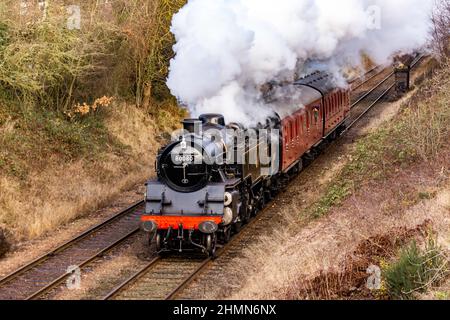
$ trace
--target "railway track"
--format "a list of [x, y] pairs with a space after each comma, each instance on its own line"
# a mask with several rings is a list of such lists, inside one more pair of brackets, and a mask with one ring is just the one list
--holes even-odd
[[[183, 291], [191, 284], [193, 280], [210, 266], [211, 271], [220, 274], [220, 268], [215, 270], [212, 258], [201, 259], [197, 258], [190, 260], [185, 257], [172, 258], [156, 257], [105, 296], [103, 300], [116, 299], [151, 299], [168, 300], [177, 298], [186, 299], [192, 298], [188, 295], [183, 295]], [[376, 105], [391, 91], [395, 84], [393, 78], [394, 72], [379, 70], [378, 66], [366, 73], [367, 76], [355, 86], [359, 88], [380, 76], [387, 73], [373, 88], [355, 97], [352, 106], [352, 115], [346, 131], [353, 127], [364, 115]], [[233, 237], [229, 243], [217, 250], [216, 257], [220, 258], [231, 259], [245, 248], [251, 233], [257, 234], [264, 231], [264, 222], [273, 219], [272, 215], [266, 213], [266, 208], [257, 217], [252, 219], [241, 231]], [[412, 64], [412, 69], [419, 63], [423, 56], [419, 56]]]
[[43, 255], [6, 276], [0, 279], [0, 300], [24, 300], [37, 299], [44, 295], [61, 283], [69, 276], [74, 268], [82, 268], [100, 257], [136, 234], [139, 230], [139, 216], [142, 214], [144, 207], [143, 201], [140, 201], [84, 232], [78, 236], [66, 242], [55, 249]]
[[[1, 279], [0, 280], [0, 299], [39, 299], [63, 282], [70, 274], [69, 267], [83, 268], [137, 234], [139, 230], [139, 217], [142, 213], [145, 204], [141, 201], [131, 206], [31, 262]], [[179, 257], [157, 257], [147, 263], [102, 299], [173, 299], [179, 296], [190, 283], [209, 266], [214, 266], [213, 259], [194, 256], [189, 259], [185, 256]], [[346, 131], [353, 127], [360, 119], [389, 93], [394, 86], [393, 72], [387, 71], [377, 66], [351, 84], [360, 91], [353, 100], [351, 122]], [[263, 210], [258, 217], [251, 220], [249, 224], [245, 225], [240, 233], [234, 236], [228, 244], [218, 249], [217, 257], [232, 257], [237, 253], [242, 251], [249, 236], [247, 230], [253, 231], [263, 224], [262, 221], [271, 219], [271, 215], [265, 215]], [[363, 86], [383, 76], [382, 80], [375, 84], [368, 90], [364, 90]], [[413, 69], [424, 56], [418, 56], [412, 64]]]
[[[348, 131], [351, 128], [366, 114], [386, 96], [395, 86], [394, 71], [390, 71], [386, 77], [385, 77], [373, 87], [373, 88], [362, 94], [351, 104], [352, 115], [351, 115], [349, 124], [344, 132]], [[424, 57], [424, 55], [420, 55], [415, 58], [411, 64], [411, 70], [413, 70], [417, 65]], [[376, 77], [383, 73], [383, 70], [372, 77], [366, 83]], [[368, 105], [361, 102], [368, 101]]]
[[272, 219], [272, 215], [264, 214], [266, 210], [263, 210], [258, 216], [251, 219], [249, 223], [243, 226], [240, 232], [232, 237], [229, 243], [218, 248], [215, 259], [210, 257], [206, 258], [199, 256], [189, 257], [183, 256], [157, 257], [150, 261], [142, 268], [106, 295], [103, 300], [123, 299], [126, 300], [146, 300], [150, 299], [165, 300], [170, 300], [175, 299], [184, 288], [190, 284], [204, 269], [213, 264], [214, 260], [220, 257], [226, 256], [230, 259], [245, 248], [245, 243], [251, 240], [248, 234], [263, 232], [260, 222], [267, 222]]
[[353, 91], [358, 89], [379, 75], [384, 69], [382, 65], [378, 65], [369, 70], [363, 75], [357, 78], [350, 82], [351, 90]]

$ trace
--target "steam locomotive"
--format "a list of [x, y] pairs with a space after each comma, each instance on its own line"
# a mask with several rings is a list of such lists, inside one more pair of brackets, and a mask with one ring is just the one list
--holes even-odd
[[[324, 143], [334, 139], [345, 129], [350, 110], [349, 90], [335, 87], [331, 75], [323, 72], [316, 72], [289, 84], [290, 88], [289, 112], [283, 117], [276, 113], [254, 128], [247, 128], [237, 123], [227, 123], [221, 114], [205, 114], [196, 119], [187, 119], [183, 121], [183, 131], [176, 139], [160, 150], [156, 162], [157, 179], [146, 182], [145, 213], [141, 217], [141, 227], [156, 244], [156, 248], [159, 253], [171, 251], [199, 250], [210, 256], [214, 256], [219, 243], [224, 243], [256, 214], [279, 192], [285, 188], [290, 180], [315, 158]], [[277, 103], [278, 97], [271, 103]]]

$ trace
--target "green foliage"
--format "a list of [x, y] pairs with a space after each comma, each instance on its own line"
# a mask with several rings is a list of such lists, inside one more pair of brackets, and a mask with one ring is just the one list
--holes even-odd
[[386, 142], [389, 136], [389, 132], [384, 128], [382, 128], [357, 142], [356, 148], [348, 165], [343, 169], [343, 175], [350, 177], [354, 179], [362, 178], [366, 175], [370, 175], [375, 178], [378, 174], [378, 170], [383, 169], [388, 165], [390, 165], [389, 161], [384, 156], [387, 146]]
[[170, 130], [184, 113], [176, 104], [165, 86], [169, 62], [173, 54], [172, 47], [174, 40], [170, 30], [172, 15], [184, 4], [185, 0], [170, 1], [166, 0], [118, 0], [108, 4], [93, 0], [80, 3], [82, 18], [81, 30], [69, 30], [66, 25], [68, 18], [64, 1], [51, 1], [45, 19], [37, 5], [31, 4], [25, 16], [20, 14], [15, 0], [5, 0], [0, 2], [0, 169], [20, 178], [26, 177], [31, 163], [35, 167], [45, 163], [52, 156], [69, 161], [80, 158], [89, 159], [101, 156], [105, 151], [119, 153], [127, 152], [126, 148], [112, 138], [104, 124], [107, 111], [98, 110], [94, 113], [75, 117], [77, 106], [91, 105], [102, 96], [115, 97], [120, 101], [133, 98], [141, 106], [145, 82], [153, 85], [152, 95], [162, 101], [156, 104], [152, 100], [148, 110], [156, 119], [160, 130]]
[[90, 0], [82, 4], [81, 13], [83, 18], [81, 30], [69, 30], [66, 26], [67, 14], [64, 9], [63, 2], [56, 1], [49, 6], [46, 19], [42, 20], [42, 14], [38, 11], [29, 21], [23, 22], [23, 17], [19, 16], [13, 0], [7, 0], [6, 9], [0, 15], [0, 90], [9, 91], [16, 99], [43, 107], [65, 112], [76, 103], [91, 102], [100, 96], [119, 95], [126, 98], [135, 98], [136, 104], [141, 105], [145, 95], [146, 87], [150, 87], [150, 95], [160, 102], [172, 98], [165, 84], [168, 73], [170, 60], [174, 55], [172, 48], [174, 41], [170, 28], [173, 15], [185, 4], [187, 0], [118, 0], [109, 5]]
[[331, 185], [326, 192], [325, 196], [320, 199], [318, 203], [314, 205], [312, 212], [313, 218], [318, 218], [323, 216], [328, 213], [330, 209], [334, 206], [339, 206], [347, 196], [351, 194], [351, 186], [348, 181], [344, 181], [336, 184]]
[[187, 117], [187, 111], [181, 108], [176, 104], [175, 99], [168, 99], [163, 101], [156, 104], [150, 112], [151, 112], [160, 131], [166, 132], [170, 132], [178, 127], [181, 120]]
[[439, 291], [441, 292], [436, 292], [435, 296], [437, 300], [450, 300], [450, 292], [445, 292]]
[[1, 53], [6, 45], [7, 45], [8, 41], [8, 26], [5, 24], [1, 22], [0, 23], [0, 51]]
[[435, 239], [429, 238], [424, 249], [420, 249], [415, 241], [401, 251], [399, 258], [393, 263], [388, 265], [383, 274], [388, 292], [392, 299], [412, 299], [415, 293], [424, 292], [431, 286], [439, 283], [448, 273], [448, 260], [441, 249], [437, 244]]
[[14, 125], [6, 132], [0, 132], [0, 170], [23, 180], [28, 176], [30, 166], [35, 167], [44, 166], [50, 157], [57, 155], [60, 160], [68, 162], [80, 158], [91, 160], [101, 157], [104, 151], [108, 151], [122, 155], [128, 153], [128, 148], [111, 136], [104, 124], [105, 113], [100, 112], [86, 116], [76, 121], [69, 121], [58, 111], [31, 108], [24, 111], [18, 106], [14, 107], [10, 106], [8, 110], [9, 117], [8, 121]]
[[175, 55], [172, 48], [175, 42], [174, 35], [170, 32], [170, 28], [173, 15], [186, 3], [186, 0], [157, 0], [158, 4], [156, 14], [155, 34], [152, 40], [151, 50], [148, 59], [148, 67], [146, 71], [146, 77], [148, 82], [152, 84], [153, 90], [153, 96], [158, 100], [163, 100], [170, 97], [170, 93], [165, 83], [168, 75], [170, 59]]
[[90, 79], [102, 72], [103, 60], [109, 53], [112, 44], [117, 38], [113, 29], [98, 25], [83, 32], [76, 30], [68, 30], [60, 19], [57, 12], [44, 21], [33, 21], [24, 26], [8, 21], [9, 25], [4, 29], [2, 38], [10, 39], [7, 43], [3, 40], [2, 58], [0, 62], [0, 86], [14, 93], [14, 95], [23, 101], [29, 101], [48, 108], [63, 110], [68, 108], [73, 100], [83, 95], [85, 90], [81, 90]]

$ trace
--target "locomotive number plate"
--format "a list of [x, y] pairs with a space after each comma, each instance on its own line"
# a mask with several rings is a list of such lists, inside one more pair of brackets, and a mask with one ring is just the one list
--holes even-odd
[[179, 163], [190, 163], [194, 162], [194, 156], [192, 155], [176, 155], [175, 157], [175, 161]]

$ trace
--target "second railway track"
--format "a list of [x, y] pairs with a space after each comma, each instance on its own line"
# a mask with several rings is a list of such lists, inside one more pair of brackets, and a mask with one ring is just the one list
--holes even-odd
[[38, 258], [19, 269], [0, 279], [0, 300], [11, 300], [36, 299], [43, 295], [66, 279], [70, 274], [69, 268], [73, 266], [81, 268], [91, 262], [98, 258], [138, 232], [139, 230], [139, 217], [143, 209], [143, 200], [133, 205], [90, 229], [53, 250]]

